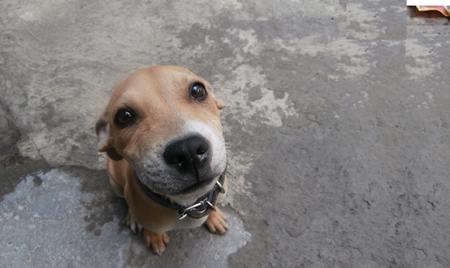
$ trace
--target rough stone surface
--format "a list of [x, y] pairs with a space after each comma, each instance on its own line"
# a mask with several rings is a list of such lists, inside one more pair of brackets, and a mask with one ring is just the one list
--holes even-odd
[[[421, 15], [405, 7], [404, 1], [273, 1], [97, 1], [5, 1], [0, 2], [0, 205], [0, 263], [13, 267], [36, 266], [159, 267], [449, 267], [450, 199], [450, 165], [449, 62], [450, 34], [448, 19]], [[97, 153], [93, 126], [113, 87], [135, 69], [153, 64], [173, 64], [185, 66], [211, 82], [218, 96], [228, 104], [222, 115], [230, 159], [230, 193], [224, 205], [231, 224], [231, 231], [223, 237], [211, 235], [201, 228], [170, 233], [172, 241], [167, 252], [158, 257], [144, 247], [142, 237], [133, 235], [121, 224], [126, 205], [110, 191], [104, 169], [104, 157]]]

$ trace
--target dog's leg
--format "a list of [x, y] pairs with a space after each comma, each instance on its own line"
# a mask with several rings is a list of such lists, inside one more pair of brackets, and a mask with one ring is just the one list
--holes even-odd
[[155, 233], [148, 230], [144, 228], [136, 222], [134, 220], [131, 216], [129, 210], [128, 212], [126, 222], [129, 227], [134, 234], [141, 232], [143, 229], [143, 233], [145, 241], [146, 246], [148, 247], [152, 246], [152, 249], [160, 256], [165, 249], [167, 243], [169, 243], [169, 239], [168, 235], [164, 232], [165, 233]]
[[216, 211], [212, 211], [209, 215], [205, 223], [210, 232], [213, 233], [224, 234], [228, 229], [228, 225], [226, 221], [226, 217], [224, 213], [217, 207], [216, 206]]
[[138, 233], [142, 231], [143, 227], [136, 222], [134, 220], [131, 216], [129, 211], [128, 211], [126, 219], [126, 225], [129, 226], [130, 230], [134, 233]]
[[155, 233], [144, 228], [144, 232], [143, 232], [146, 245], [148, 247], [152, 246], [152, 249], [159, 255], [161, 255], [166, 248], [166, 244], [170, 243], [169, 242], [169, 238], [166, 232], [160, 233]]

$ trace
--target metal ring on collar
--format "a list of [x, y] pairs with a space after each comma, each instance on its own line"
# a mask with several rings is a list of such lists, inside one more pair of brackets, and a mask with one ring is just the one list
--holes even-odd
[[195, 209], [196, 208], [204, 205], [204, 203], [205, 202], [201, 201], [197, 203], [196, 203], [193, 205], [183, 209], [178, 210], [178, 214], [180, 215], [179, 220], [181, 220], [185, 218], [188, 214], [187, 213]]

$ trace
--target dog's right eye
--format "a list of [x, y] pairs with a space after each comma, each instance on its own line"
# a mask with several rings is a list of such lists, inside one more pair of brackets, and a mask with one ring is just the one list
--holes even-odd
[[115, 125], [116, 125], [121, 128], [124, 128], [134, 123], [135, 119], [134, 113], [132, 111], [125, 109], [121, 109], [116, 112], [114, 120]]
[[190, 93], [191, 97], [198, 101], [202, 101], [206, 99], [207, 95], [208, 95], [204, 85], [202, 83], [198, 82], [194, 83], [190, 86]]

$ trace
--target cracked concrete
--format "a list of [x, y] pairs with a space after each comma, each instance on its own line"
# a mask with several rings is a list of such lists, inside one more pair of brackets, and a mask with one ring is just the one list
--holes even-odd
[[[0, 262], [9, 267], [33, 266], [120, 267], [228, 267], [449, 267], [449, 200], [450, 116], [448, 111], [450, 62], [447, 58], [450, 45], [448, 19], [420, 15], [404, 6], [404, 1], [392, 1], [387, 5], [382, 1], [224, 1], [214, 4], [209, 1], [149, 1], [111, 2], [74, 1], [2, 1], [0, 6]], [[160, 258], [144, 247], [142, 237], [133, 235], [122, 223], [125, 212], [125, 204], [113, 195], [107, 180], [104, 156], [97, 153], [93, 125], [114, 86], [131, 72], [141, 67], [156, 64], [173, 64], [185, 66], [210, 81], [218, 97], [228, 103], [222, 114], [225, 136], [229, 150], [230, 192], [223, 205], [231, 225], [230, 232], [224, 236], [212, 236], [203, 228], [172, 232], [168, 250]]]

